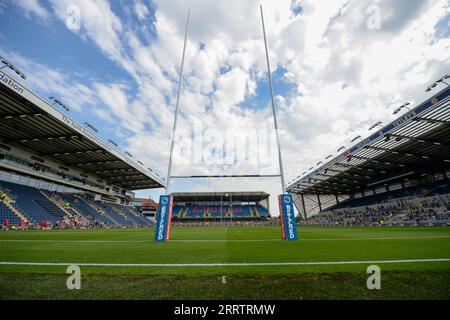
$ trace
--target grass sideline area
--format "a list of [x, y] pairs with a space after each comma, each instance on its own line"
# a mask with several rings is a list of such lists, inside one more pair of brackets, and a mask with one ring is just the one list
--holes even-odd
[[[282, 241], [280, 227], [173, 227], [170, 241], [165, 243], [153, 243], [153, 229], [107, 229], [28, 231], [0, 231], [0, 299], [450, 299], [450, 228], [442, 227], [303, 227], [299, 228], [299, 241]], [[66, 264], [81, 264], [82, 290], [67, 290], [66, 285]], [[366, 286], [367, 275], [366, 270], [372, 263], [381, 267], [381, 290], [368, 290]], [[308, 263], [304, 264], [282, 265], [284, 263]], [[13, 264], [1, 265], [5, 263], [26, 263], [22, 265]], [[44, 263], [44, 265], [28, 265], [31, 263]], [[408, 263], [403, 260], [417, 260]]]

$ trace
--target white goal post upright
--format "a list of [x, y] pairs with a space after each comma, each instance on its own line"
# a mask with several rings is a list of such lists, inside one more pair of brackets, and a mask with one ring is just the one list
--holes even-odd
[[281, 182], [282, 191], [283, 195], [285, 192], [285, 188], [284, 175], [282, 159], [281, 150], [280, 140], [279, 136], [278, 125], [276, 114], [274, 95], [272, 81], [271, 71], [270, 66], [268, 49], [265, 28], [263, 10], [262, 5], [260, 5], [260, 9], [262, 25], [263, 35], [265, 48], [266, 58], [268, 73], [268, 77], [271, 96], [271, 103], [275, 129], [278, 153], [279, 166]]
[[168, 170], [166, 180], [166, 193], [168, 192], [170, 185], [171, 173], [173, 157], [173, 153], [175, 137], [177, 121], [179, 112], [179, 104], [180, 100], [181, 88], [182, 79], [184, 63], [187, 38], [189, 24], [190, 14], [190, 9], [188, 9], [187, 19], [186, 23], [185, 32], [184, 42], [182, 54], [182, 58], [179, 76], [177, 95], [177, 100], [176, 100], [174, 120], [172, 134], [170, 153], [169, 160]]

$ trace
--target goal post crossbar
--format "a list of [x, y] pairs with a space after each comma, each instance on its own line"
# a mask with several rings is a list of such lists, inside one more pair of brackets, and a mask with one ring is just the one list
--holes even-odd
[[205, 178], [271, 178], [280, 177], [280, 174], [261, 174], [263, 175], [257, 174], [246, 174], [242, 175], [187, 175], [183, 175], [171, 176], [171, 178], [176, 179], [186, 179]]

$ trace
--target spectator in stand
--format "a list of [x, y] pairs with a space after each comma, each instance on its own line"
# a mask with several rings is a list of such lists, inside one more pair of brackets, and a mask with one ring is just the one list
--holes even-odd
[[310, 217], [302, 223], [306, 225], [319, 225], [328, 226], [337, 225], [350, 226], [354, 225], [367, 226], [373, 225], [410, 224], [431, 224], [446, 225], [450, 220], [450, 195], [441, 195], [422, 198], [415, 197], [406, 199], [401, 199], [374, 205], [348, 208], [341, 208], [326, 212]]

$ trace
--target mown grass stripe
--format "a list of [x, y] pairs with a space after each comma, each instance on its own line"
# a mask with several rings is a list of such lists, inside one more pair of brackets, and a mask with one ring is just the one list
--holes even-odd
[[[450, 236], [405, 236], [403, 237], [368, 237], [346, 238], [301, 238], [297, 241], [347, 241], [370, 240], [388, 240], [429, 239], [450, 238]], [[52, 239], [0, 239], [0, 242], [67, 242], [84, 243], [82, 242], [91, 243], [151, 243], [155, 241], [151, 240], [74, 240]], [[281, 239], [171, 239], [170, 242], [257, 242], [280, 241], [284, 241]]]

